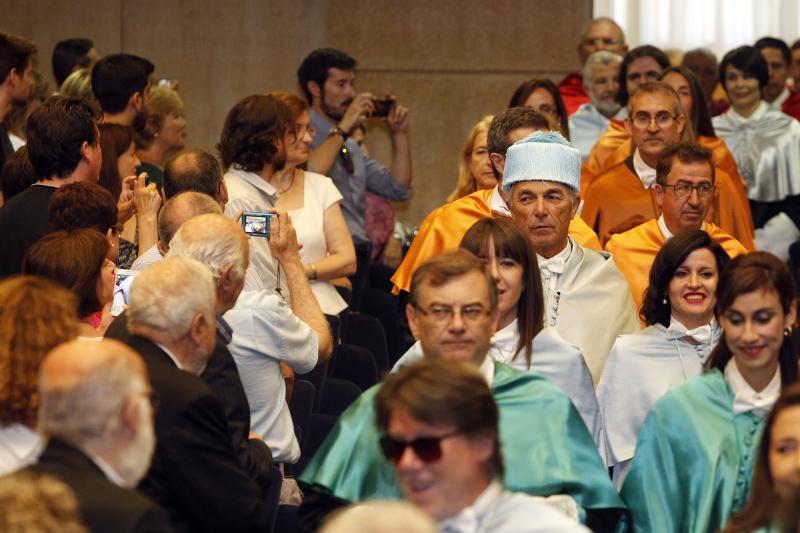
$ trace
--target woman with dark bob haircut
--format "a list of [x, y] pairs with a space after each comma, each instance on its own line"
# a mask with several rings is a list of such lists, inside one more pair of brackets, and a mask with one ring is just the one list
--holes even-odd
[[655, 404], [641, 429], [632, 466], [620, 493], [628, 505], [637, 531], [667, 530], [693, 532], [717, 530], [725, 525], [730, 515], [741, 510], [750, 492], [751, 474], [766, 416], [784, 389], [798, 378], [798, 361], [789, 336], [796, 317], [795, 287], [791, 273], [785, 263], [767, 252], [754, 252], [736, 257], [721, 273], [717, 289], [716, 313], [724, 333], [705, 365], [707, 371], [674, 387]]
[[534, 78], [523, 82], [517, 87], [512, 96], [508, 107], [530, 107], [545, 117], [553, 130], [560, 132], [565, 139], [570, 140], [568, 115], [560, 93], [555, 84], [551, 80]]
[[800, 480], [797, 475], [797, 464], [800, 453], [800, 383], [795, 383], [785, 388], [766, 420], [760, 444], [753, 477], [751, 494], [743, 510], [731, 518], [724, 531], [728, 533], [757, 531], [796, 531], [796, 519], [790, 518], [790, 511], [797, 511]]
[[[591, 375], [582, 354], [578, 348], [562, 339], [555, 328], [544, 326], [544, 301], [542, 284], [535, 254], [525, 233], [509, 220], [498, 218], [485, 218], [474, 224], [463, 237], [460, 246], [484, 260], [497, 285], [499, 322], [487, 356], [524, 371], [535, 370], [544, 375], [568, 395], [581, 415], [605, 460], [605, 439]], [[423, 357], [421, 345], [418, 341], [396, 363], [394, 371]]]
[[[728, 111], [711, 120], [718, 136], [723, 139], [735, 157], [739, 170], [746, 183], [755, 228], [761, 228], [778, 213], [785, 212], [794, 221], [800, 220], [800, 181], [796, 180], [800, 172], [800, 123], [792, 117], [778, 110], [772, 109], [763, 99], [763, 91], [769, 79], [768, 65], [758, 49], [751, 46], [743, 46], [727, 53], [719, 65], [720, 79], [731, 105]], [[780, 226], [776, 231], [784, 231]]]
[[678, 233], [666, 243], [656, 256], [651, 268], [640, 316], [647, 327], [636, 333], [618, 337], [611, 351], [597, 390], [598, 399], [608, 435], [610, 466], [614, 466], [614, 481], [619, 488], [630, 467], [639, 433], [646, 417], [654, 403], [674, 386], [702, 372], [702, 366], [722, 333], [714, 316], [715, 294], [719, 273], [730, 261], [729, 255], [703, 230], [687, 230]]
[[78, 312], [81, 322], [81, 337], [102, 337], [111, 321], [110, 306], [113, 299], [115, 268], [114, 263], [107, 258], [109, 243], [105, 236], [93, 229], [80, 229], [72, 231], [57, 231], [47, 235], [32, 245], [22, 259], [22, 273], [32, 275], [37, 275], [49, 279], [70, 290], [78, 297]]

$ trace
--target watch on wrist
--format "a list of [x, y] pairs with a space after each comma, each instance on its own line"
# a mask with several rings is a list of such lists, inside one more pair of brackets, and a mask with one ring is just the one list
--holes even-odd
[[336, 124], [329, 132], [329, 136], [338, 135], [341, 137], [343, 142], [347, 140], [349, 138], [349, 134], [342, 129], [342, 128], [337, 125]]

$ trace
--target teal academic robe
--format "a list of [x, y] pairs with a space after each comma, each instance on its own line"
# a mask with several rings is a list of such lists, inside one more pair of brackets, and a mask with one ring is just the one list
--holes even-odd
[[751, 481], [752, 471], [764, 420], [752, 413], [733, 414], [734, 393], [720, 370], [712, 370], [677, 385], [654, 405], [641, 430], [631, 468], [620, 494], [631, 510], [634, 530], [638, 532], [700, 532], [715, 531], [725, 525], [730, 515], [740, 510], [747, 498]]
[[[541, 496], [568, 494], [584, 509], [625, 509], [624, 505], [617, 494], [590, 435], [578, 412], [564, 393], [540, 374], [533, 371], [523, 372], [494, 361], [493, 393], [500, 413], [499, 430], [505, 469], [504, 485], [510, 490]], [[375, 498], [397, 498], [401, 496], [393, 467], [384, 459], [379, 446], [380, 434], [375, 424], [374, 398], [380, 389], [379, 383], [361, 395], [343, 414], [300, 477], [300, 481], [324, 486], [339, 498], [352, 502]]]

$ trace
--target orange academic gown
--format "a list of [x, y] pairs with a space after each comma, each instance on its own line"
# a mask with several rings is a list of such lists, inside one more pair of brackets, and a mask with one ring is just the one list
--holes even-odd
[[[649, 284], [649, 276], [651, 267], [656, 255], [666, 242], [659, 228], [657, 219], [653, 219], [623, 233], [613, 235], [606, 245], [606, 250], [613, 255], [618, 268], [628, 281], [637, 311], [642, 306], [644, 293]], [[722, 246], [731, 258], [747, 253], [745, 247], [738, 241], [713, 224], [707, 222], [704, 229], [710, 236]]]
[[[477, 221], [490, 216], [506, 216], [492, 211], [490, 202], [494, 189], [487, 189], [478, 191], [442, 206], [429, 213], [420, 226], [418, 232], [402, 262], [392, 277], [393, 294], [409, 290], [412, 276], [417, 267], [430, 258], [446, 250], [457, 248], [466, 231]], [[593, 231], [587, 226], [581, 218], [576, 216], [570, 222], [569, 233], [578, 244], [598, 251], [602, 250], [600, 243]]]
[[[613, 234], [623, 232], [650, 219], [657, 218], [660, 213], [651, 190], [645, 189], [633, 169], [632, 158], [630, 157], [599, 174], [587, 189], [581, 216], [596, 233], [604, 246]], [[755, 249], [754, 238], [749, 210], [746, 210], [732, 179], [723, 169], [715, 169], [717, 193], [706, 220], [714, 223], [737, 239], [749, 250]]]

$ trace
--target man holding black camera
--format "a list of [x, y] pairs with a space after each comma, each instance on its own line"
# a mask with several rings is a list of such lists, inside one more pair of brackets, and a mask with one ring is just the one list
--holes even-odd
[[[303, 61], [298, 70], [299, 84], [311, 107], [310, 117], [312, 126], [320, 133], [314, 138], [308, 166], [316, 172], [330, 176], [343, 195], [342, 210], [356, 248], [360, 274], [369, 258], [370, 242], [364, 227], [365, 192], [368, 191], [393, 201], [405, 201], [411, 192], [411, 157], [408, 130], [408, 110], [390, 97], [382, 100], [369, 93], [356, 93], [354, 87], [356, 60], [342, 51], [328, 48], [313, 51]], [[388, 169], [365, 155], [355, 140], [349, 137], [366, 118], [386, 117], [392, 140], [392, 162]]]

